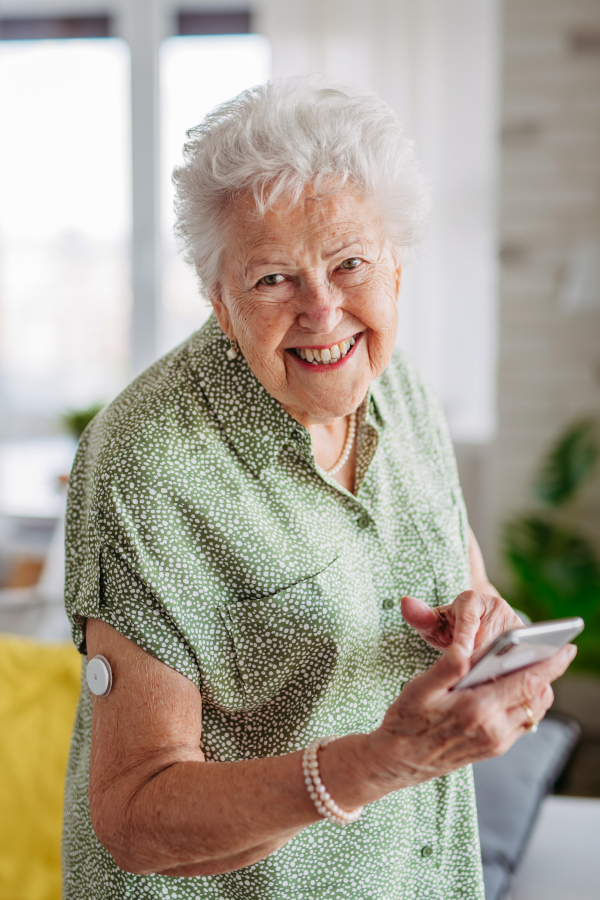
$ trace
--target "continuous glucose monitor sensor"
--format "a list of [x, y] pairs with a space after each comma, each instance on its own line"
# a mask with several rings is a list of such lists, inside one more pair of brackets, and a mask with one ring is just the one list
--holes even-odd
[[97, 655], [91, 659], [87, 666], [86, 675], [88, 685], [93, 694], [101, 698], [108, 696], [112, 687], [112, 671], [108, 661], [103, 655]]

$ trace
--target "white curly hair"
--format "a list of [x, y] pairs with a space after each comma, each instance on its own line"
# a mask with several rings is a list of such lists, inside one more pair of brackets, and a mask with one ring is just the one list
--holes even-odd
[[220, 261], [224, 245], [227, 220], [236, 197], [252, 192], [260, 216], [282, 197], [296, 203], [307, 185], [328, 192], [352, 183], [379, 204], [388, 237], [397, 259], [422, 238], [429, 207], [429, 187], [417, 160], [414, 146], [392, 109], [377, 95], [357, 85], [336, 82], [323, 76], [299, 76], [276, 80], [247, 90], [213, 110], [201, 123], [187, 132], [183, 165], [174, 168], [176, 234], [185, 247], [185, 257], [198, 273], [201, 290], [209, 299], [218, 288]]

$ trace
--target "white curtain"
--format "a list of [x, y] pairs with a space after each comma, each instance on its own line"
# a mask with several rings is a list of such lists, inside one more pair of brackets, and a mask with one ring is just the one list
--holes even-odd
[[496, 249], [495, 206], [499, 21], [499, 0], [262, 0], [257, 16], [257, 27], [272, 43], [274, 77], [317, 71], [365, 84], [382, 96], [395, 110], [417, 142], [426, 171], [433, 181], [435, 210], [428, 236], [414, 261], [405, 268], [399, 343], [415, 355], [444, 405], [455, 441], [484, 442], [492, 437], [495, 423], [495, 387]]

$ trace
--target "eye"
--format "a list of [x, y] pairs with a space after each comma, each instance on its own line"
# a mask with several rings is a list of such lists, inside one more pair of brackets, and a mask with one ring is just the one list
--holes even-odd
[[360, 266], [362, 260], [358, 258], [349, 258], [342, 262], [340, 267], [346, 270], [351, 270], [355, 269]]
[[283, 275], [275, 273], [267, 275], [259, 279], [259, 284], [263, 284], [267, 286], [274, 286], [280, 283], [285, 280]]

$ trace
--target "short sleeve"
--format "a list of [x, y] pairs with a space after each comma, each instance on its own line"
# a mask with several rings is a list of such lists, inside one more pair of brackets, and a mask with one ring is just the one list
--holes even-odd
[[66, 560], [66, 608], [72, 622], [73, 638], [80, 652], [85, 653], [85, 622], [88, 617], [101, 619], [150, 654], [190, 679], [200, 689], [204, 702], [235, 710], [243, 706], [243, 694], [222, 609], [223, 598], [237, 589], [226, 576], [230, 562], [228, 535], [218, 530], [214, 512], [223, 502], [224, 487], [215, 475], [214, 455], [196, 451], [189, 432], [198, 426], [173, 403], [172, 408], [155, 402], [153, 415], [144, 420], [137, 407], [140, 424], [135, 428], [96, 419], [81, 441], [70, 480], [67, 509]]
[[448, 505], [456, 511], [460, 525], [460, 538], [464, 553], [468, 555], [469, 539], [468, 517], [460, 483], [454, 448], [444, 411], [432, 388], [423, 377], [413, 359], [406, 353], [397, 351], [383, 378], [387, 381], [388, 415], [394, 416], [399, 402], [403, 404], [407, 415], [407, 422], [413, 435], [416, 457], [423, 468], [422, 477], [435, 482]]
[[439, 461], [439, 467], [445, 478], [451, 497], [453, 505], [457, 512], [459, 518], [461, 540], [464, 552], [468, 555], [469, 549], [469, 528], [468, 515], [460, 483], [455, 452], [446, 417], [439, 401], [428, 383], [422, 382], [422, 388], [428, 412], [428, 419], [432, 433], [435, 437], [434, 447]]
[[123, 557], [108, 544], [100, 547], [99, 560], [99, 590], [98, 617], [149, 653], [187, 677], [200, 688], [200, 674], [198, 662], [194, 653], [178, 626], [158, 600], [150, 585], [137, 573], [130, 566]]
[[428, 413], [428, 419], [432, 430], [435, 434], [438, 448], [440, 464], [452, 488], [458, 490], [462, 498], [454, 447], [451, 437], [446, 417], [440, 404], [431, 387], [423, 381], [422, 388]]
[[[114, 464], [114, 458], [98, 452], [95, 445], [96, 433], [93, 427], [84, 437], [79, 447], [69, 482], [66, 533], [66, 609], [72, 624], [73, 639], [80, 652], [85, 653], [85, 619], [96, 618], [104, 621], [146, 651], [201, 686], [200, 666], [195, 652], [181, 629], [176, 613], [180, 599], [166, 578], [161, 578], [161, 548], [156, 536], [157, 529], [149, 511], [156, 491], [147, 485], [157, 474], [141, 468], [139, 452], [122, 453], [130, 465]], [[102, 429], [102, 422], [96, 422], [96, 429]]]

